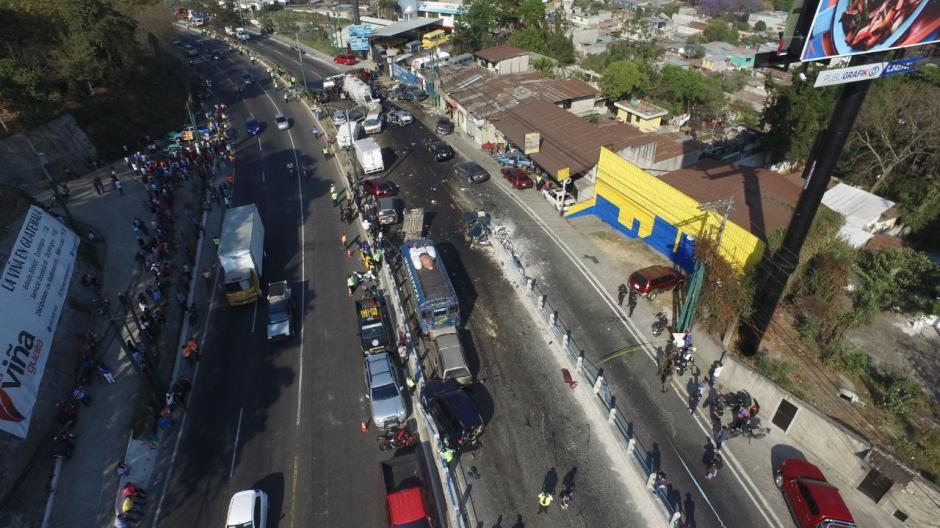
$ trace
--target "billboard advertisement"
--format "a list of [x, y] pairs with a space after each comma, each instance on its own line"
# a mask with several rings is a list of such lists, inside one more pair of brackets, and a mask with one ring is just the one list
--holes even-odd
[[79, 237], [54, 217], [38, 207], [32, 206], [28, 211], [0, 278], [0, 346], [3, 356], [0, 366], [0, 429], [21, 438], [27, 437], [31, 416], [53, 340], [53, 336], [65, 303], [79, 245]]
[[802, 61], [812, 61], [936, 43], [940, 40], [940, 1], [934, 0], [820, 0], [801, 55]]

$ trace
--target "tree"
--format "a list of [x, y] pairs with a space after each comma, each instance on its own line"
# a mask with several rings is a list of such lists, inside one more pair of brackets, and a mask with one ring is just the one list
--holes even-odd
[[621, 60], [610, 64], [604, 71], [600, 84], [603, 93], [610, 101], [618, 101], [629, 95], [635, 95], [648, 89], [649, 80], [644, 71], [643, 66], [634, 61]]
[[545, 8], [543, 2], [540, 0], [522, 0], [519, 4], [517, 12], [521, 23], [526, 27], [533, 26], [540, 26], [545, 16]]
[[691, 35], [686, 39], [685, 50], [686, 56], [690, 59], [699, 59], [705, 56], [705, 49], [703, 45], [701, 37], [697, 35]]
[[706, 42], [722, 41], [737, 45], [739, 39], [738, 31], [726, 22], [720, 19], [714, 19], [709, 21], [706, 27], [703, 31], [703, 36]]
[[678, 114], [690, 112], [696, 115], [704, 117], [717, 117], [722, 113], [726, 100], [719, 80], [707, 77], [695, 70], [691, 70], [673, 65], [664, 65], [659, 78], [654, 84], [653, 92], [657, 100], [669, 108], [674, 114]]
[[461, 52], [473, 52], [491, 45], [494, 41], [492, 35], [499, 26], [500, 20], [498, 8], [495, 0], [475, 0], [466, 6], [468, 7], [455, 17], [453, 40], [454, 47]]
[[754, 25], [753, 27], [755, 31], [762, 32], [766, 31], [767, 29], [766, 23], [762, 20], [758, 20]]
[[769, 146], [772, 160], [776, 162], [786, 160], [798, 165], [807, 159], [818, 132], [827, 125], [834, 103], [837, 88], [814, 88], [811, 84], [795, 78], [794, 84], [787, 86], [768, 82], [768, 102], [761, 116], [761, 124], [767, 131], [766, 144]]

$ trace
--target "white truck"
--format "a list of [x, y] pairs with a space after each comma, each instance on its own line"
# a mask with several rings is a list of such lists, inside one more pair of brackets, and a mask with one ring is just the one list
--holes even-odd
[[384, 164], [381, 149], [376, 140], [370, 136], [366, 138], [356, 140], [353, 144], [357, 159], [365, 174], [369, 174], [384, 171]]
[[253, 204], [226, 209], [218, 249], [218, 258], [223, 274], [223, 286], [227, 301], [233, 306], [256, 302], [261, 296], [261, 279], [264, 253], [264, 229], [257, 207]]
[[358, 104], [366, 106], [369, 111], [382, 108], [380, 100], [374, 98], [370, 87], [360, 79], [352, 75], [346, 75], [343, 82], [343, 89], [350, 99], [354, 101]]
[[353, 146], [353, 142], [363, 136], [361, 123], [354, 121], [338, 125], [336, 138], [338, 146], [342, 148], [348, 148]]

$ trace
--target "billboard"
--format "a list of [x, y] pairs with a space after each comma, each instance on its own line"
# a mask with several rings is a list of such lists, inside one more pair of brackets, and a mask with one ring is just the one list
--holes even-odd
[[524, 139], [524, 154], [528, 155], [538, 153], [540, 146], [540, 132], [531, 132], [525, 134]]
[[79, 238], [56, 218], [37, 207], [31, 205], [0, 277], [0, 347], [4, 355], [0, 368], [0, 429], [24, 439], [27, 435], [32, 410], [35, 403], [59, 318], [65, 303], [79, 245]]
[[940, 1], [932, 0], [820, 0], [801, 54], [801, 60], [810, 61], [875, 52], [940, 42]]

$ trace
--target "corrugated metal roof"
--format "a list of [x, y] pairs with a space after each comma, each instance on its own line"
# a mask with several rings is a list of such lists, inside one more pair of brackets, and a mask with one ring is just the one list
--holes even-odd
[[745, 167], [713, 160], [702, 160], [692, 166], [665, 174], [660, 179], [699, 202], [719, 200], [734, 197], [734, 203], [728, 219], [766, 242], [768, 234], [777, 228], [786, 228], [802, 189], [801, 178], [795, 174], [784, 175], [763, 168]]
[[[506, 75], [485, 74], [483, 69], [466, 65], [459, 68], [446, 68], [441, 70], [441, 80], [443, 91], [460, 104], [465, 110], [478, 119], [484, 119], [495, 113], [512, 107], [522, 101], [533, 99], [543, 99], [555, 103], [586, 97], [596, 97], [599, 92], [588, 84], [576, 79], [546, 79], [536, 72]], [[470, 82], [475, 77], [482, 77]]]
[[442, 26], [443, 20], [439, 18], [414, 18], [376, 29], [370, 37], [390, 37], [397, 36], [403, 33], [430, 26]]
[[474, 53], [474, 55], [488, 62], [496, 63], [523, 55], [522, 50], [513, 46], [505, 45], [496, 46], [482, 49]]

